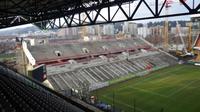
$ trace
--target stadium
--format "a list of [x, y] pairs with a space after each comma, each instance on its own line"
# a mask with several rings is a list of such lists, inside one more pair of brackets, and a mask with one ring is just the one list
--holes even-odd
[[[24, 0], [8, 1], [4, 0], [0, 2], [0, 28], [6, 28], [21, 25], [29, 24], [34, 25], [30, 28], [24, 25], [21, 29], [16, 27], [6, 30], [0, 31], [0, 67], [0, 112], [104, 112], [198, 112], [200, 109], [200, 85], [200, 18], [199, 14], [200, 12], [200, 2], [183, 0], [178, 1], [168, 0], [156, 0], [153, 3], [147, 0], [81, 0], [77, 1], [63, 0], [56, 0], [32, 1]], [[166, 19], [158, 22], [153, 22], [150, 20], [159, 20], [164, 17], [187, 16], [192, 15], [188, 20], [179, 21]], [[151, 14], [143, 16], [144, 5]], [[149, 23], [143, 23], [138, 20], [149, 20]], [[178, 10], [179, 7], [184, 8], [183, 12]], [[20, 31], [12, 34], [4, 32], [11, 32]], [[21, 34], [18, 32], [25, 32], [27, 33]], [[163, 12], [164, 8], [166, 12]]]
[[[88, 42], [68, 43], [56, 45], [57, 44], [41, 46], [32, 46], [28, 48], [28, 52], [30, 52], [31, 56], [35, 61], [35, 66], [41, 65], [45, 65], [46, 68], [45, 79], [42, 79], [48, 87], [66, 96], [72, 96], [80, 99], [106, 111], [124, 111], [128, 112], [133, 110], [137, 112], [144, 111], [153, 112], [158, 111], [194, 111], [190, 109], [198, 109], [198, 100], [196, 103], [197, 104], [187, 108], [188, 110], [182, 108], [178, 108], [176, 104], [180, 104], [180, 107], [185, 107], [193, 99], [198, 97], [198, 85], [200, 69], [193, 64], [180, 64], [178, 58], [166, 52], [156, 48], [142, 38], [131, 38], [129, 39], [102, 41]], [[189, 97], [189, 93], [197, 93], [196, 96]], [[196, 42], [195, 45], [199, 45]], [[28, 57], [26, 61], [29, 61]], [[187, 96], [190, 98], [184, 98]], [[29, 63], [31, 63], [31, 59]]]

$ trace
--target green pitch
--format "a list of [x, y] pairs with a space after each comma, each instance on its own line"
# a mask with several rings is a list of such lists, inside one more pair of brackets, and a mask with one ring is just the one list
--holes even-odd
[[200, 112], [200, 67], [189, 65], [178, 65], [166, 68], [153, 72], [146, 76], [138, 78], [132, 79], [128, 81], [116, 84], [99, 90], [93, 92], [92, 94], [97, 96], [99, 99], [112, 105], [114, 101], [115, 107], [122, 110], [126, 112], [140, 112]]

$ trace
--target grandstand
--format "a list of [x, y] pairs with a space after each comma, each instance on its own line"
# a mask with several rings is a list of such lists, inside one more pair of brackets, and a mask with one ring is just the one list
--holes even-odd
[[[177, 65], [177, 59], [166, 52], [170, 44], [170, 36], [167, 19], [162, 25], [158, 26], [152, 22], [146, 25], [142, 24], [138, 24], [140, 27], [138, 31], [145, 37], [149, 35], [157, 36], [163, 33], [163, 47], [165, 51], [159, 50], [141, 38], [134, 38], [130, 35], [138, 36], [134, 23], [123, 24], [119, 22], [133, 21], [149, 19], [155, 19], [186, 15], [200, 14], [200, 2], [197, 0], [157, 0], [153, 1], [147, 0], [0, 0], [0, 29], [19, 25], [32, 24], [37, 26], [42, 31], [50, 29], [56, 32], [56, 29], [73, 27], [80, 27], [92, 25], [100, 25], [98, 28], [79, 28], [83, 31], [69, 31], [78, 36], [83, 36], [85, 40], [90, 41], [89, 36], [99, 37], [103, 34], [108, 39], [116, 34], [116, 38], [121, 40], [106, 40], [87, 42], [73, 41], [65, 43], [67, 41], [60, 39], [50, 40], [47, 45], [46, 41], [42, 39], [36, 42], [32, 39], [18, 39], [16, 53], [18, 74], [0, 63], [0, 112], [85, 112], [102, 112], [87, 103], [91, 103], [103, 110], [110, 110], [114, 112], [127, 112], [133, 111], [142, 112], [197, 112], [200, 108], [199, 92], [200, 72], [198, 66], [184, 65]], [[198, 38], [194, 47], [197, 63], [200, 59], [200, 54], [199, 50], [200, 44], [200, 39]], [[109, 25], [104, 27], [100, 24], [111, 23], [116, 25]], [[181, 35], [177, 23], [177, 37]], [[43, 85], [45, 81], [49, 84], [49, 88]], [[64, 34], [66, 35], [70, 33], [64, 29]], [[19, 32], [20, 37], [25, 37]], [[7, 34], [12, 35], [12, 32]], [[96, 92], [96, 95], [91, 92]], [[130, 39], [123, 39], [126, 37]]]
[[17, 73], [9, 69], [5, 66], [1, 64], [0, 67], [0, 111], [3, 112], [54, 112], [81, 112], [90, 111], [88, 112], [101, 111], [89, 105], [79, 101], [79, 102], [61, 95], [52, 90], [47, 88], [36, 81], [35, 81]]
[[97, 57], [101, 55], [109, 54], [110, 55], [119, 54], [123, 52], [133, 52], [139, 49], [150, 49], [151, 47], [147, 44], [145, 43], [141, 40], [137, 38], [132, 38], [134, 39], [116, 40], [109, 40], [97, 41], [87, 42], [71, 43], [55, 45], [35, 46], [30, 47], [29, 50], [36, 61], [36, 64], [52, 64], [59, 63], [58, 60], [61, 61], [65, 62], [72, 59], [78, 61], [84, 60], [85, 58], [92, 57]]
[[[35, 68], [39, 65], [44, 64], [47, 66], [47, 83], [55, 90], [66, 95], [70, 95], [72, 90], [81, 92], [85, 87], [88, 88], [88, 91], [91, 91], [110, 85], [111, 82], [115, 80], [123, 80], [138, 76], [144, 75], [151, 71], [172, 65], [176, 64], [176, 58], [164, 52], [162, 52], [155, 48], [147, 42], [142, 39], [138, 38], [129, 38], [131, 39], [115, 40], [107, 40], [87, 42], [69, 43], [58, 45], [52, 45], [28, 46], [26, 50], [29, 50], [26, 52], [30, 52], [30, 56], [25, 54], [29, 62], [26, 64], [33, 67], [27, 67], [27, 69], [31, 68]], [[33, 59], [35, 62], [30, 65]]]
[[75, 89], [79, 89], [80, 84], [82, 84], [86, 82], [90, 85], [90, 90], [93, 90], [104, 87], [109, 85], [109, 81], [116, 79], [122, 78], [129, 75], [130, 73], [136, 75], [133, 75], [133, 77], [140, 73], [144, 71], [149, 71], [160, 68], [166, 67], [170, 65], [172, 65], [176, 63], [175, 59], [174, 59], [169, 56], [162, 53], [155, 51], [157, 52], [153, 52], [137, 55], [139, 56], [133, 56], [129, 58], [124, 60], [120, 60], [109, 62], [103, 62], [105, 63], [90, 65], [92, 64], [85, 65], [74, 70], [69, 71], [63, 72], [63, 70], [57, 71], [55, 71], [55, 68], [51, 67], [49, 68], [53, 71], [48, 73], [48, 78], [47, 76], [49, 82], [51, 83], [55, 90], [60, 91], [60, 92], [70, 90], [71, 88]]

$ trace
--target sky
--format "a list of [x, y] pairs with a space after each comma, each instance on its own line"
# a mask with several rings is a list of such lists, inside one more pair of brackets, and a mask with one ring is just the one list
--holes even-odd
[[[186, 8], [182, 5], [180, 4], [179, 0], [172, 0], [172, 2], [171, 6], [168, 10], [167, 12], [166, 12], [165, 8], [161, 14], [162, 15], [163, 15], [167, 13], [169, 14], [185, 12], [187, 12]], [[146, 6], [142, 3], [140, 8], [136, 13], [135, 18], [149, 16], [151, 16], [151, 14], [148, 10]], [[167, 20], [190, 20], [190, 16], [179, 16], [177, 17], [171, 17]], [[162, 19], [155, 19], [145, 20], [135, 21], [133, 22], [140, 23], [147, 23], [151, 21], [152, 22], [158, 21], [162, 21], [166, 19], [164, 18], [160, 18]], [[9, 28], [3, 29], [0, 30], [3, 31], [4, 31], [17, 28], [22, 28], [32, 26], [32, 24], [26, 24], [28, 25], [23, 25]], [[119, 11], [117, 15], [115, 16], [114, 20], [118, 20], [123, 19], [121, 20], [125, 19], [125, 17], [122, 13], [122, 11]], [[192, 1], [196, 2], [195, 3], [195, 8], [200, 2], [200, 0], [186, 0], [186, 3], [191, 7], [193, 6]], [[139, 1], [139, 0], [130, 5], [131, 9], [131, 13], [133, 12], [135, 8]], [[146, 0], [147, 2], [153, 10], [155, 9], [153, 5], [155, 3], [148, 2], [150, 1], [154, 1], [152, 0]], [[127, 12], [129, 12], [129, 5], [123, 5], [122, 8]], [[111, 16], [113, 13], [113, 16], [118, 7], [112, 7], [111, 10]], [[102, 15], [106, 17], [107, 15], [107, 11], [102, 10], [101, 13]], [[159, 3], [163, 3], [164, 0], [159, 0]], [[103, 19], [99, 17], [97, 20], [101, 20]], [[159, 7], [161, 7], [160, 5]], [[95, 11], [94, 13], [96, 13]]]

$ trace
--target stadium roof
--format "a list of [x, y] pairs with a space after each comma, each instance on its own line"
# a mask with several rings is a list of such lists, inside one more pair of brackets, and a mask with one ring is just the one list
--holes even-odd
[[99, 0], [1, 0], [0, 3], [0, 28], [2, 27], [6, 27], [19, 25], [24, 24], [37, 22], [49, 19], [52, 19], [60, 17], [63, 13], [61, 13], [67, 11], [69, 12], [74, 9], [78, 7], [79, 7], [85, 3], [91, 2], [99, 4]]
[[78, 4], [81, 5], [83, 3], [89, 2], [92, 1], [98, 1], [96, 0], [1, 0], [0, 3], [0, 13], [1, 13], [0, 17], [2, 18], [8, 16], [16, 16], [20, 15], [29, 16], [36, 16], [40, 15], [41, 12], [45, 12], [52, 13], [58, 12], [59, 9], [65, 9], [73, 7]]
[[[90, 25], [109, 23], [138, 20], [151, 19], [155, 18], [168, 17], [184, 15], [199, 14], [200, 12], [200, 2], [193, 2], [193, 4], [198, 7], [191, 7], [189, 2], [185, 2], [184, 0], [180, 0], [181, 4], [182, 2], [181, 8], [186, 9], [185, 11], [180, 11], [176, 10], [175, 13], [167, 14], [162, 14], [164, 7], [167, 3], [166, 0], [0, 0], [0, 28], [4, 28], [14, 26], [31, 23], [34, 23], [41, 28], [46, 29], [53, 29], [57, 28], [70, 27]], [[142, 9], [144, 9], [143, 5], [147, 7], [144, 12], [150, 12], [150, 14], [144, 17], [140, 15], [137, 18], [137, 12], [139, 13], [143, 12]], [[120, 17], [123, 16], [124, 18], [118, 19], [114, 17]], [[126, 4], [132, 7], [125, 8]], [[153, 7], [149, 4], [153, 3]], [[117, 8], [117, 10], [113, 10], [113, 8]], [[85, 17], [81, 17], [83, 13]], [[134, 9], [132, 5], [136, 7]]]

